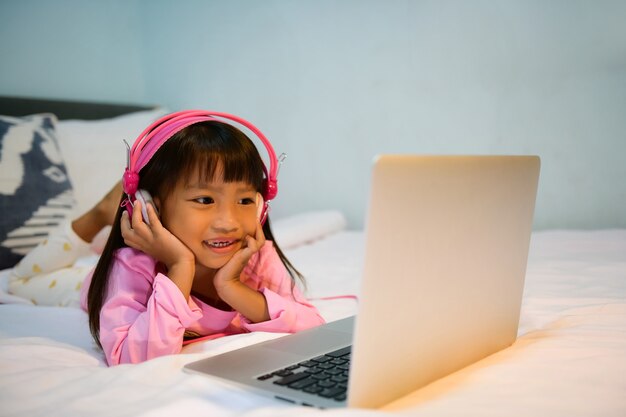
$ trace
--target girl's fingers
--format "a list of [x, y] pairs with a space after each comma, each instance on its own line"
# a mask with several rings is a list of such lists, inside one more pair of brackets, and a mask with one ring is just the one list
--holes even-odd
[[141, 203], [139, 200], [135, 200], [133, 204], [133, 209], [131, 226], [134, 228], [143, 223], [141, 208]]
[[130, 246], [137, 249], [138, 248], [138, 244], [137, 240], [139, 236], [135, 232], [135, 230], [131, 227], [130, 220], [129, 216], [127, 211], [123, 211], [120, 222], [120, 226], [122, 237], [125, 243]]
[[246, 235], [243, 241], [242, 248], [236, 252], [232, 258], [219, 270], [214, 279], [215, 286], [221, 286], [227, 281], [238, 281], [242, 270], [247, 264], [252, 256], [259, 251], [265, 242], [265, 237], [259, 222], [254, 236], [250, 235]]
[[160, 220], [153, 205], [150, 203], [148, 203], [146, 208], [148, 216], [148, 218], [152, 227], [159, 225], [160, 225]]
[[260, 250], [260, 249], [265, 243], [265, 237], [259, 223], [254, 237], [250, 235], [246, 236], [246, 248], [250, 249], [250, 256]]
[[[150, 244], [154, 237], [153, 229], [147, 223], [143, 221], [141, 210], [141, 202], [137, 199], [133, 205], [133, 212], [131, 216], [129, 216], [127, 210], [122, 214], [121, 225], [122, 236], [127, 244], [135, 248], [140, 249], [147, 244]], [[150, 207], [148, 207], [148, 212], [149, 214]]]
[[130, 222], [128, 214], [128, 211], [124, 210], [122, 213], [120, 221], [120, 225], [122, 236], [125, 238], [129, 235], [131, 228]]
[[256, 245], [256, 241], [252, 236], [248, 235], [246, 237], [246, 245], [243, 251], [247, 250], [246, 254], [246, 258], [249, 258], [253, 253], [257, 251]]
[[256, 234], [255, 236], [257, 244], [259, 250], [265, 243], [265, 236], [262, 227], [262, 226], [259, 221], [257, 224]]

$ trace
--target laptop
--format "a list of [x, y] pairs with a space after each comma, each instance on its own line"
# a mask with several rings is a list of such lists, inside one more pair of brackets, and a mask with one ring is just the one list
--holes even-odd
[[375, 159], [372, 169], [369, 203], [365, 226], [366, 242], [362, 280], [357, 315], [283, 337], [187, 364], [185, 370], [223, 379], [290, 403], [325, 408], [345, 407], [378, 408], [479, 360], [512, 344], [517, 334], [541, 160], [535, 156], [434, 156], [382, 155]]

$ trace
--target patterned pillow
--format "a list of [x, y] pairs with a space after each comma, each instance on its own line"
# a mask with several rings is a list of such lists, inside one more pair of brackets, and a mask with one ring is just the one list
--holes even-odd
[[40, 114], [20, 118], [0, 115], [0, 269], [12, 267], [28, 252], [47, 237], [50, 232], [72, 214], [74, 203], [73, 192], [59, 148], [55, 134], [56, 116], [49, 114]]

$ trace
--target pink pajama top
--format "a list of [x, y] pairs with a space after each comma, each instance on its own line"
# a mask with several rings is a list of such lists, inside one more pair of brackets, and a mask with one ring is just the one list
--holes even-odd
[[[305, 299], [297, 287], [292, 287], [292, 280], [269, 240], [265, 245], [253, 256], [242, 272], [240, 279], [245, 285], [262, 293], [266, 297], [270, 319], [264, 322], [252, 323], [236, 311], [223, 311], [209, 305], [192, 295], [187, 302], [179, 289], [167, 276], [157, 270], [156, 260], [144, 253], [131, 248], [122, 248], [115, 253], [109, 277], [107, 293], [100, 315], [100, 339], [108, 364], [137, 363], [156, 357], [181, 352], [185, 331], [202, 336], [220, 333], [233, 334], [255, 331], [278, 332], [295, 332], [325, 323], [316, 308]], [[82, 287], [81, 306], [86, 309], [86, 295], [91, 279], [90, 274]]]

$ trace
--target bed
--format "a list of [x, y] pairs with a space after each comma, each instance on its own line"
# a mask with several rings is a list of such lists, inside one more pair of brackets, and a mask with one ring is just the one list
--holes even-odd
[[[512, 346], [429, 385], [379, 410], [322, 410], [303, 408], [262, 397], [216, 379], [182, 372], [183, 364], [279, 336], [283, 334], [249, 333], [185, 345], [182, 354], [157, 358], [137, 365], [106, 366], [101, 352], [96, 348], [89, 333], [86, 313], [76, 307], [40, 306], [10, 296], [0, 279], [0, 384], [0, 415], [13, 416], [138, 416], [202, 415], [219, 416], [296, 416], [305, 415], [380, 416], [388, 414], [412, 416], [626, 416], [626, 229], [598, 230], [545, 230], [533, 232], [518, 337]], [[273, 220], [277, 239], [290, 259], [307, 278], [307, 294], [328, 322], [356, 313], [357, 302], [348, 296], [359, 294], [359, 280], [364, 248], [364, 232], [347, 229], [344, 215], [338, 209], [303, 213]], [[130, 137], [166, 110], [157, 106], [112, 106], [105, 110], [97, 105], [88, 114], [64, 113], [52, 103], [11, 112], [11, 100], [0, 100], [0, 114], [19, 116], [45, 111], [58, 114], [56, 125], [60, 151], [72, 184], [76, 212], [90, 206], [118, 177], [119, 143], [111, 143], [111, 137]], [[103, 173], [95, 181], [82, 174], [91, 168]], [[96, 153], [92, 161], [84, 156]]]

